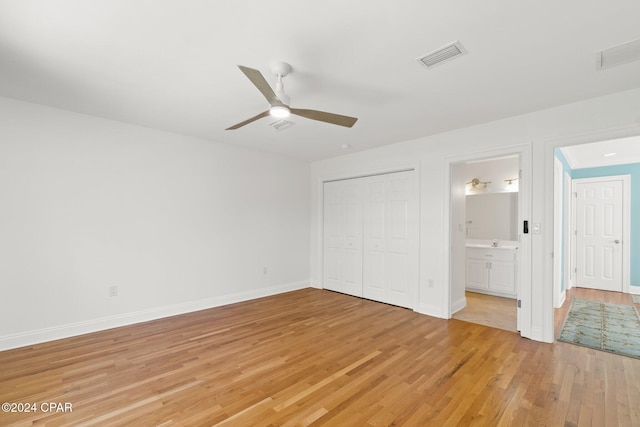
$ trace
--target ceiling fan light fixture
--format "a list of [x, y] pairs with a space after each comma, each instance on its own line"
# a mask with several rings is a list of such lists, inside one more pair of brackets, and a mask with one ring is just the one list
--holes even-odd
[[290, 111], [288, 107], [284, 106], [272, 106], [269, 110], [269, 114], [273, 117], [281, 119], [286, 118], [290, 115]]
[[356, 118], [322, 111], [297, 108], [289, 109], [290, 99], [284, 92], [284, 88], [282, 83], [282, 79], [287, 73], [291, 71], [291, 67], [287, 63], [278, 62], [272, 70], [277, 75], [276, 90], [273, 90], [259, 70], [254, 69], [240, 65], [237, 66], [261, 93], [270, 105], [269, 109], [249, 119], [227, 128], [226, 130], [235, 130], [267, 116], [271, 116], [279, 121], [283, 121], [292, 114], [308, 119], [345, 127], [351, 128], [358, 119]]

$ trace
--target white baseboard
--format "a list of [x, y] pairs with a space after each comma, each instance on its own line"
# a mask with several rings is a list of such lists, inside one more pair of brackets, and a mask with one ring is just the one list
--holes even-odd
[[312, 280], [310, 282], [310, 287], [312, 287], [316, 289], [323, 289], [322, 283], [318, 281]]
[[558, 308], [562, 307], [566, 299], [566, 291], [562, 291], [559, 296], [558, 303], [559, 304], [555, 307], [553, 308]]
[[539, 327], [532, 327], [531, 330], [531, 334], [530, 338], [535, 341], [545, 342], [545, 337], [543, 332], [541, 328]]
[[640, 295], [640, 286], [636, 286], [632, 285], [630, 286], [629, 287], [629, 293], [631, 294]]
[[236, 293], [195, 301], [133, 312], [73, 323], [8, 335], [0, 336], [0, 351], [16, 348], [99, 331], [158, 319], [216, 307], [259, 298], [301, 289], [309, 287], [309, 281], [303, 281]]
[[439, 306], [428, 304], [420, 304], [418, 311], [418, 313], [434, 317], [445, 319], [444, 313], [442, 311], [441, 307]]
[[452, 301], [451, 311], [452, 315], [466, 307], [466, 297], [463, 296], [463, 297], [453, 302]]

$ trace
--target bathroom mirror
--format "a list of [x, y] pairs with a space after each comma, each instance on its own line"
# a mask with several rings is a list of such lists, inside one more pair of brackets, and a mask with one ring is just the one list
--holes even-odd
[[512, 192], [510, 193], [488, 193], [469, 195], [466, 196], [466, 225], [467, 239], [474, 239], [491, 240], [496, 239], [501, 240], [516, 241], [518, 238], [518, 192]]

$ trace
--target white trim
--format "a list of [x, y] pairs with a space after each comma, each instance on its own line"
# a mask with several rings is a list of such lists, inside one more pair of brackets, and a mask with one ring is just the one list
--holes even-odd
[[0, 336], [0, 351], [46, 342], [99, 331], [183, 314], [259, 298], [306, 288], [310, 285], [307, 280], [248, 291], [166, 306], [94, 319], [8, 335]]
[[466, 307], [467, 303], [466, 301], [466, 297], [462, 297], [456, 301], [452, 302], [452, 306], [451, 308], [452, 314], [453, 314], [461, 310]]
[[559, 299], [559, 303], [558, 308], [562, 307], [563, 305], [566, 300], [566, 290], [563, 290], [560, 294]]
[[[572, 182], [572, 191], [576, 193], [576, 185], [583, 183], [588, 183], [614, 181], [623, 181], [622, 202], [622, 229], [622, 293], [630, 293], [630, 248], [631, 244], [630, 233], [630, 202], [631, 194], [630, 190], [631, 176], [627, 174], [622, 175], [615, 175], [573, 179]], [[578, 213], [574, 211], [574, 218]]]
[[564, 237], [563, 252], [563, 279], [565, 286], [565, 291], [572, 288], [574, 284], [574, 277], [573, 270], [575, 263], [572, 257], [572, 253], [571, 248], [573, 244], [573, 237], [571, 231], [573, 228], [573, 221], [572, 217], [573, 207], [572, 179], [569, 173], [566, 170], [563, 174], [563, 192], [564, 196], [563, 205], [563, 218], [564, 226], [563, 233]]
[[499, 297], [508, 299], [512, 299], [517, 302], [517, 296], [512, 293], [508, 293], [496, 291], [490, 289], [472, 288], [467, 288], [468, 291], [473, 292], [478, 294], [482, 294]]
[[310, 281], [310, 287], [317, 289], [323, 289], [322, 283], [318, 282], [314, 280]]
[[445, 317], [445, 313], [440, 305], [420, 303], [418, 312], [421, 314], [426, 315], [433, 317], [440, 318], [451, 318], [449, 317]]
[[354, 171], [344, 172], [336, 172], [317, 178], [321, 190], [323, 184], [326, 182], [345, 180], [371, 176], [384, 175], [393, 173], [413, 170], [418, 172], [419, 168], [419, 164], [401, 164], [395, 166], [371, 168]]
[[[531, 174], [531, 156], [532, 144], [528, 143], [502, 148], [444, 158], [444, 188], [449, 189], [443, 193], [445, 198], [443, 205], [443, 243], [444, 265], [449, 267], [444, 270], [444, 290], [442, 299], [443, 313], [443, 318], [451, 318], [452, 312], [451, 289], [451, 240], [450, 236], [452, 228], [450, 207], [451, 199], [451, 166], [455, 163], [487, 159], [513, 154], [518, 154], [520, 158], [520, 164], [522, 175], [520, 182], [518, 202], [519, 222], [525, 219], [531, 221], [531, 189], [532, 185]], [[519, 234], [520, 254], [518, 258], [518, 275], [517, 279], [518, 297], [521, 301], [521, 306], [518, 310], [518, 324], [521, 336], [536, 339], [532, 334], [532, 314], [531, 310], [532, 300], [531, 273], [532, 269], [531, 234]]]
[[371, 177], [391, 174], [395, 173], [404, 172], [415, 171], [415, 167], [408, 167], [391, 171], [383, 172], [371, 172], [359, 174], [354, 176], [349, 176], [344, 178], [327, 179], [323, 180], [323, 184], [325, 183], [338, 181], [342, 181], [361, 178]]
[[554, 308], [558, 308], [562, 305], [561, 301], [562, 285], [562, 271], [563, 249], [562, 239], [563, 233], [562, 221], [563, 213], [563, 167], [561, 161], [556, 157], [554, 157], [554, 219], [553, 226], [554, 230], [553, 271], [554, 303]]
[[630, 294], [636, 295], [640, 295], [640, 286], [630, 286], [629, 291]]

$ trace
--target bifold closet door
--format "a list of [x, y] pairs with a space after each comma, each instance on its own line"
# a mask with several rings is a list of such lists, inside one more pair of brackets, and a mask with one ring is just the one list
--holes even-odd
[[414, 171], [407, 171], [365, 178], [364, 188], [364, 213], [363, 284], [363, 297], [403, 307], [414, 308], [417, 288], [417, 241], [418, 237], [417, 222], [417, 198], [414, 191]]
[[362, 297], [362, 257], [363, 183], [361, 179], [330, 182], [324, 184], [324, 267], [323, 272], [324, 288], [356, 296]]
[[416, 308], [417, 286], [417, 241], [418, 237], [417, 220], [417, 196], [415, 192], [414, 171], [407, 171], [324, 183], [324, 253], [323, 286], [327, 289], [408, 308]]

